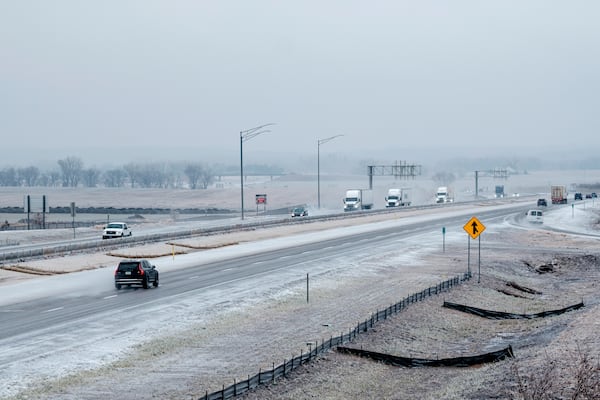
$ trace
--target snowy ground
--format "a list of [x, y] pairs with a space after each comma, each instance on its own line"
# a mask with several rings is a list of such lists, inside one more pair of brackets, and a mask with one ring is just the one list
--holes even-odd
[[[71, 345], [77, 336], [65, 335], [58, 345], [60, 352], [48, 352], [33, 357], [28, 364], [5, 364], [1, 369], [0, 397], [63, 399], [91, 399], [111, 397], [118, 390], [122, 398], [187, 398], [215, 390], [271, 364], [294, 353], [306, 342], [345, 329], [383, 305], [396, 301], [415, 290], [430, 286], [463, 270], [452, 263], [439, 263], [439, 244], [418, 235], [412, 242], [403, 243], [401, 251], [389, 250], [384, 254], [342, 258], [333, 265], [311, 266], [311, 274], [315, 276], [313, 301], [308, 307], [303, 301], [301, 278], [288, 273], [257, 282], [250, 282], [226, 296], [217, 289], [201, 295], [193, 303], [182, 302], [167, 309], [159, 308], [161, 319], [155, 324], [137, 327], [142, 335], [146, 331], [160, 334], [162, 346], [150, 360], [126, 335], [95, 340], [94, 347]], [[335, 225], [308, 224], [292, 228], [278, 228], [201, 239], [201, 245], [230, 244], [224, 247], [172, 257], [167, 256], [155, 260], [163, 269], [175, 269], [217, 258], [286, 245], [290, 242], [314, 241], [392, 223], [375, 219], [372, 225], [358, 226], [354, 220], [347, 226], [340, 222]], [[75, 274], [36, 278], [2, 270], [0, 305], [3, 309], [15, 301], [38, 296], [54, 295], [52, 287], [73, 294], [92, 276], [100, 284], [99, 291], [113, 284], [109, 278], [117, 257], [99, 253], [26, 263], [28, 267], [41, 270], [66, 270], [93, 269]], [[586, 201], [573, 206], [552, 207], [545, 217], [544, 225], [579, 231], [583, 234], [594, 234], [599, 204]], [[448, 257], [464, 258], [464, 231], [447, 235]], [[118, 382], [123, 373], [147, 377], [139, 381], [142, 388], [157, 380], [162, 386], [146, 393], [137, 386]], [[171, 246], [160, 244], [122, 251], [155, 254], [171, 250]], [[496, 231], [522, 229], [514, 226], [488, 226], [486, 234]], [[360, 303], [340, 313], [338, 301]], [[524, 231], [526, 239], [543, 235], [543, 231]], [[11, 349], [2, 344], [0, 354], [9, 354]], [[96, 322], [115, 325], [116, 319]], [[269, 320], [260, 319], [260, 315], [271, 315]], [[355, 302], [357, 293], [361, 293], [360, 302]], [[438, 262], [425, 262], [433, 256]], [[106, 388], [107, 380], [115, 384]], [[45, 284], [53, 280], [61, 284]]]

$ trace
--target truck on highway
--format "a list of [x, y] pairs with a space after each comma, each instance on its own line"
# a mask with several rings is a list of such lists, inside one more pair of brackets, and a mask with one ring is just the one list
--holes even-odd
[[388, 194], [385, 198], [386, 208], [392, 207], [407, 206], [411, 205], [408, 194], [408, 189], [404, 188], [392, 188], [388, 190]]
[[505, 195], [504, 190], [504, 185], [496, 185], [495, 188], [495, 197], [498, 198], [504, 198]]
[[449, 190], [447, 186], [441, 186], [443, 187], [438, 187], [436, 194], [436, 203], [440, 204], [441, 203], [448, 203], [453, 202], [453, 199]]
[[567, 191], [566, 186], [562, 185], [552, 185], [551, 188], [551, 200], [552, 204], [566, 204], [567, 202], [567, 195], [568, 195]]
[[346, 191], [346, 195], [343, 200], [344, 206], [344, 211], [349, 211], [369, 209], [373, 208], [373, 193], [371, 189], [351, 189]]

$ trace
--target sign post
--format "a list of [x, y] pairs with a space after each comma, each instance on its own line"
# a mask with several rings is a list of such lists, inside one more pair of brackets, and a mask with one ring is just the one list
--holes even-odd
[[32, 229], [31, 228], [31, 213], [37, 213], [35, 220], [35, 227], [38, 228], [45, 229], [46, 227], [45, 221], [46, 217], [46, 213], [50, 211], [49, 208], [46, 195], [42, 195], [41, 198], [32, 196], [27, 194], [24, 198], [24, 211], [27, 215], [27, 222], [28, 230]]
[[70, 205], [70, 212], [72, 217], [72, 221], [73, 237], [74, 239], [76, 236], [75, 229], [75, 225], [76, 207], [75, 202], [71, 202]]
[[[480, 283], [480, 273], [481, 261], [480, 254], [481, 256], [480, 234], [486, 229], [484, 225], [474, 216], [462, 227], [472, 239], [478, 239], [479, 250], [478, 263], [478, 283]], [[468, 273], [470, 276], [470, 239], [468, 242]]]
[[256, 204], [257, 210], [256, 212], [258, 216], [259, 205], [263, 205], [263, 212], [266, 212], [267, 198], [267, 194], [257, 194], [255, 195], [256, 199]]
[[443, 243], [443, 252], [445, 252], [445, 238], [446, 228], [444, 227], [442, 227]]

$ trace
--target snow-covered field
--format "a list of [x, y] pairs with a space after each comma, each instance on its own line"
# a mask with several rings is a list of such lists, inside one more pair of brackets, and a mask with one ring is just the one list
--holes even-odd
[[[0, 206], [5, 207], [22, 207], [24, 196], [39, 198], [45, 194], [49, 207], [68, 206], [74, 201], [77, 207], [130, 207], [176, 209], [189, 208], [222, 208], [240, 211], [240, 194], [239, 177], [228, 177], [207, 190], [114, 188], [90, 188], [0, 187]], [[268, 177], [249, 177], [244, 188], [245, 208], [251, 212], [254, 208], [255, 194], [267, 194], [268, 210], [283, 209], [299, 204], [307, 204], [312, 212], [317, 212], [317, 195], [320, 188], [321, 209], [337, 212], [342, 209], [342, 199], [347, 189], [367, 188], [369, 183], [368, 176], [332, 176], [321, 174], [319, 188], [316, 176], [284, 176], [272, 179]], [[478, 185], [481, 197], [493, 197], [495, 185], [504, 185], [506, 196], [536, 194], [549, 198], [551, 184], [566, 185], [571, 193], [577, 190], [577, 185], [590, 184], [600, 186], [600, 170], [558, 170], [554, 171], [532, 171], [525, 174], [511, 175], [507, 180], [487, 178], [482, 172]], [[386, 176], [374, 176], [373, 181], [375, 208], [384, 208], [384, 196], [389, 188], [398, 187], [408, 188], [413, 205], [433, 204], [436, 189], [441, 184], [425, 176], [419, 176], [412, 180], [401, 180]], [[475, 184], [474, 171], [458, 177], [448, 185], [458, 201], [470, 200], [474, 198]], [[24, 215], [6, 214], [1, 217], [13, 222]], [[62, 215], [63, 219], [70, 221], [70, 215]], [[85, 218], [85, 214], [80, 214], [75, 218]], [[49, 218], [60, 218], [49, 214]]]

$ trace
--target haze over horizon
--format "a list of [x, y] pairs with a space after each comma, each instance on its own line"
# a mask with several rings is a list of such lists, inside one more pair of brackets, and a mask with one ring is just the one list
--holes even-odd
[[345, 135], [319, 148], [323, 157], [419, 163], [462, 157], [563, 157], [569, 160], [595, 158], [600, 144], [599, 61], [597, 17], [600, 3], [589, 1], [476, 2], [343, 1], [290, 3], [264, 0], [211, 2], [113, 1], [93, 3], [70, 0], [49, 2], [33, 1], [4, 3], [0, 19], [0, 106], [2, 164], [29, 165], [78, 155], [88, 164], [191, 160], [232, 164], [239, 162], [239, 132], [271, 122], [270, 131], [244, 145], [244, 162], [270, 164], [295, 157], [310, 165], [316, 156], [318, 140], [336, 135]]

